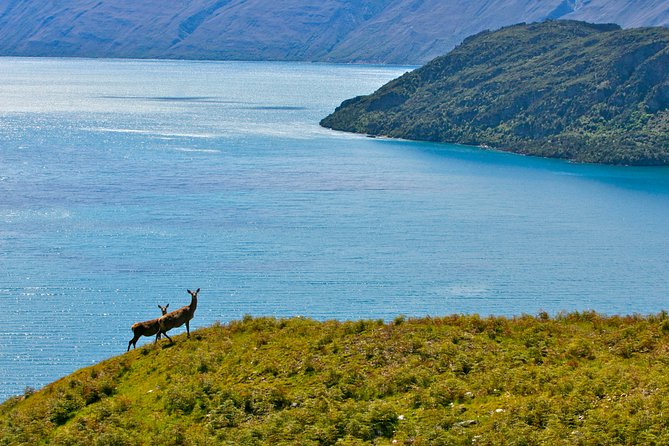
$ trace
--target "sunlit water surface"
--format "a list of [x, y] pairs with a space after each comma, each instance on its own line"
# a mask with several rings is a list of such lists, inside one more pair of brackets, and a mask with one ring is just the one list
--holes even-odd
[[0, 399], [22, 392], [26, 386], [39, 387], [78, 368], [126, 351], [131, 323], [159, 316], [158, 303], [174, 309], [190, 302], [186, 289], [202, 288], [193, 328], [236, 319], [244, 315], [349, 319], [465, 313], [512, 315], [593, 309], [604, 314], [654, 313], [666, 308], [669, 281], [669, 169], [576, 165], [457, 146], [374, 139], [320, 129], [317, 122], [348, 97], [369, 93], [409, 68], [278, 63], [27, 59], [0, 60]]

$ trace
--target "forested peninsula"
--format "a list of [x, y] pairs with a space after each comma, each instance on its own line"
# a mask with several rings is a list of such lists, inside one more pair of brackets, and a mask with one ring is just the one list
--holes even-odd
[[475, 145], [530, 155], [559, 158], [579, 162], [631, 165], [669, 165], [669, 29], [657, 27], [649, 28], [623, 29], [616, 25], [598, 25], [575, 21], [548, 21], [540, 23], [514, 25], [492, 32], [482, 32], [466, 39], [451, 52], [388, 83], [372, 94], [346, 100], [333, 113], [322, 120], [321, 125], [332, 129], [405, 139]]

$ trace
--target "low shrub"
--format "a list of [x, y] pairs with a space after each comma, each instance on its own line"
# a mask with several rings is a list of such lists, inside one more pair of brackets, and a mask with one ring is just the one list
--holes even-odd
[[70, 375], [38, 391], [31, 390], [0, 405], [0, 446], [45, 444], [64, 445], [128, 444], [201, 445], [207, 444], [240, 445], [296, 444], [315, 445], [408, 444], [412, 445], [581, 444], [668, 444], [669, 382], [669, 332], [665, 327], [666, 315], [610, 317], [588, 312], [508, 319], [461, 315], [390, 321], [318, 322], [303, 318], [287, 319], [251, 318], [199, 330], [190, 339], [177, 335], [172, 347], [138, 349]]

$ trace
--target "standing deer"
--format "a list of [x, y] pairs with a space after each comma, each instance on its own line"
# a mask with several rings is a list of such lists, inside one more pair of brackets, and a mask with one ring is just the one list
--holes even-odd
[[[151, 336], [157, 333], [156, 343], [160, 336], [158, 318], [147, 321], [141, 322], [133, 324], [131, 328], [133, 332], [134, 336], [129, 342], [127, 351], [129, 351], [131, 344], [135, 349], [137, 340], [142, 336]], [[167, 309], [169, 306], [169, 302], [165, 307], [158, 305], [163, 315], [167, 314]]]
[[157, 342], [159, 336], [163, 334], [173, 343], [172, 339], [167, 335], [167, 331], [180, 326], [185, 323], [188, 337], [190, 336], [189, 329], [189, 321], [193, 318], [197, 305], [197, 296], [201, 288], [198, 288], [195, 292], [187, 290], [191, 297], [191, 303], [188, 305], [162, 316], [158, 319], [159, 329], [156, 340]]

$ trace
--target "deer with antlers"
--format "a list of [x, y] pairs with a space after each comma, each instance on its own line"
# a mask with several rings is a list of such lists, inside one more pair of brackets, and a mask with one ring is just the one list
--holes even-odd
[[[137, 340], [143, 336], [152, 336], [157, 333], [156, 342], [160, 338], [159, 327], [159, 318], [148, 320], [149, 321], [140, 322], [133, 324], [131, 328], [133, 332], [133, 338], [129, 342], [127, 351], [129, 351], [131, 344], [135, 349]], [[165, 307], [158, 305], [163, 315], [167, 315], [167, 309], [169, 306], [169, 302]]]
[[185, 324], [186, 326], [188, 338], [190, 336], [189, 329], [189, 321], [193, 318], [197, 305], [197, 299], [200, 288], [195, 291], [187, 290], [191, 297], [191, 303], [188, 305], [164, 315], [158, 319], [159, 329], [156, 341], [161, 334], [162, 334], [169, 339], [170, 343], [174, 341], [167, 335], [167, 331]]

